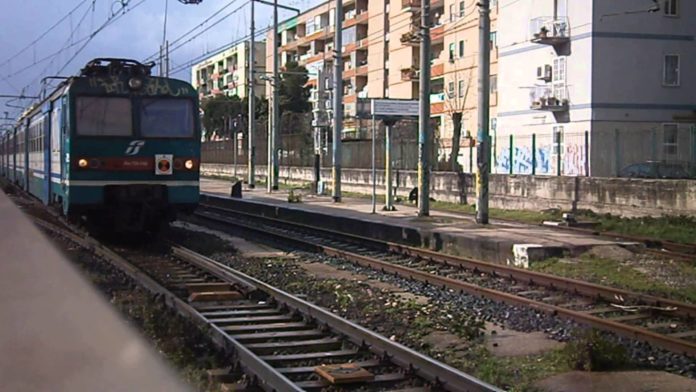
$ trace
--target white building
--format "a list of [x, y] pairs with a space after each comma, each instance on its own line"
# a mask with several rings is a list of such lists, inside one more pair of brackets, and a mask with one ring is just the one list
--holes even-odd
[[678, 0], [658, 0], [660, 10], [655, 11], [656, 3], [651, 0], [500, 0], [498, 6], [498, 85], [499, 97], [497, 118], [492, 129], [493, 147], [493, 172], [532, 173], [533, 160], [536, 174], [611, 176], [629, 164], [654, 160], [679, 161], [696, 161], [696, 74], [690, 65], [696, 64], [696, 1]]

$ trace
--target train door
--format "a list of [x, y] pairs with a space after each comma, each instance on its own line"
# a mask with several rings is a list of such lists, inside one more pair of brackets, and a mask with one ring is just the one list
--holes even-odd
[[62, 189], [58, 186], [61, 182], [62, 176], [61, 151], [62, 108], [62, 104], [60, 98], [52, 102], [52, 111], [50, 117], [50, 124], [49, 140], [50, 160], [47, 171], [49, 174], [49, 189], [50, 195], [49, 200], [53, 201], [57, 201], [57, 194], [62, 194]]

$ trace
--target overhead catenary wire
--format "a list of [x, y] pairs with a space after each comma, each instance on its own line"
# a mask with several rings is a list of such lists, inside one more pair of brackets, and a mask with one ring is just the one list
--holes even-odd
[[[192, 33], [198, 29], [202, 27], [208, 22], [228, 8], [239, 0], [232, 0], [226, 4], [222, 7], [216, 11], [207, 18], [171, 42], [170, 41], [170, 45], [175, 45]], [[145, 62], [155, 59], [159, 56], [159, 50], [144, 59]]]
[[66, 20], [70, 18], [73, 13], [83, 5], [90, 0], [82, 0], [73, 8], [67, 14], [62, 17], [41, 34], [31, 42], [25, 46], [20, 50], [12, 55], [7, 59], [1, 63], [0, 62], [0, 67], [4, 66], [8, 64], [15, 58], [20, 55], [24, 53], [35, 45]]

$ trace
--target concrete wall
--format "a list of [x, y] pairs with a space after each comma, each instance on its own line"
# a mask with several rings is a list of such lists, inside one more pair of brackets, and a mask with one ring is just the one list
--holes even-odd
[[[589, 209], [599, 213], [609, 213], [627, 216], [691, 215], [696, 213], [696, 180], [647, 180], [616, 178], [512, 175], [513, 176], [492, 174], [490, 179], [491, 208], [541, 210], [551, 208], [571, 209], [575, 202], [578, 209]], [[433, 172], [431, 196], [437, 200], [458, 203], [476, 203], [473, 175], [468, 174], [457, 175], [451, 172]], [[342, 189], [347, 192], [371, 194], [371, 171], [367, 169], [344, 169], [342, 171]], [[309, 167], [280, 167], [280, 181], [289, 184], [302, 184], [313, 181], [313, 169]], [[417, 171], [399, 171], [394, 175], [397, 195], [404, 197], [417, 185]], [[232, 165], [203, 163], [202, 174], [206, 176], [232, 176]], [[376, 177], [378, 195], [384, 194], [384, 176], [382, 170], [378, 170]], [[257, 167], [258, 180], [265, 180], [267, 169], [263, 167]], [[322, 178], [330, 185], [331, 168], [322, 170]], [[238, 166], [237, 171], [238, 178], [245, 178], [246, 167]]]

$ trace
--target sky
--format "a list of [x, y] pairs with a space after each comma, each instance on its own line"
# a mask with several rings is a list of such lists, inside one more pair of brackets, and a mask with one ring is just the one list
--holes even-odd
[[[204, 0], [199, 4], [183, 4], [175, 0], [0, 0], [0, 95], [39, 95], [42, 77], [76, 75], [89, 60], [98, 57], [124, 57], [141, 61], [158, 53], [164, 34], [165, 8], [167, 17], [166, 37], [171, 43], [183, 36], [177, 45], [172, 45], [170, 70], [181, 69], [170, 76], [190, 81], [190, 68], [187, 63], [217, 48], [248, 36], [250, 19], [249, 0]], [[23, 109], [11, 106], [25, 107], [31, 104], [31, 100], [0, 99], [0, 119], [7, 117], [15, 119]], [[257, 3], [255, 21], [257, 30], [267, 27], [272, 23], [272, 7]], [[317, 4], [322, 0], [279, 0], [280, 4], [304, 10]], [[183, 35], [199, 25], [225, 6], [224, 10], [189, 35]], [[291, 16], [291, 12], [281, 10], [278, 17], [281, 21]], [[0, 124], [7, 124], [10, 120], [0, 120]], [[222, 19], [220, 23], [212, 27], [215, 22]]]

